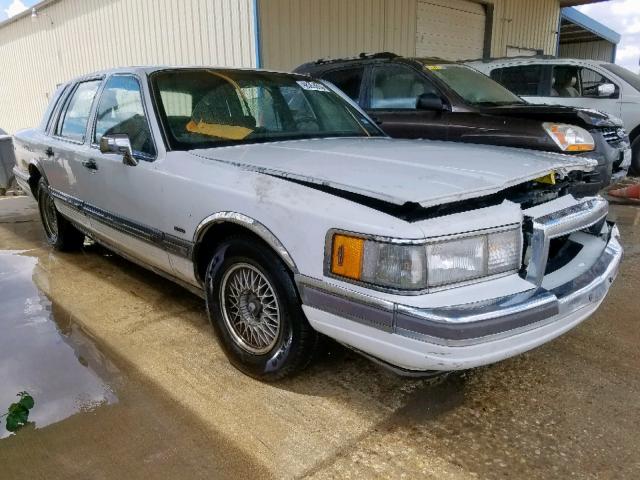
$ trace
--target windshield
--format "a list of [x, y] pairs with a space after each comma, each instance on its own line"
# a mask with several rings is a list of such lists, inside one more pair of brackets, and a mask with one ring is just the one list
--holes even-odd
[[636, 74], [629, 70], [621, 66], [614, 64], [602, 64], [603, 67], [621, 78], [635, 89], [640, 92], [640, 75]]
[[365, 116], [322, 83], [313, 80], [291, 75], [266, 72], [196, 69], [164, 70], [153, 74], [151, 79], [159, 115], [172, 150], [185, 150], [251, 143], [310, 138], [380, 136], [382, 132]]
[[476, 105], [486, 105], [493, 106], [517, 104], [522, 104], [526, 102], [489, 77], [475, 70], [462, 65], [452, 64], [444, 64], [440, 65], [425, 65], [425, 69], [427, 69], [454, 91], [467, 102]]

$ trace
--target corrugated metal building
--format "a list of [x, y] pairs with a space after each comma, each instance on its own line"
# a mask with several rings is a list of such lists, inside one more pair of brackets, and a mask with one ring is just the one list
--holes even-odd
[[561, 14], [561, 23], [558, 56], [564, 58], [575, 58], [599, 60], [610, 62], [615, 62], [617, 46], [621, 39], [619, 34], [577, 10], [573, 8], [563, 8]]
[[556, 53], [558, 28], [561, 7], [600, 0], [325, 0], [45, 0], [37, 5], [35, 19], [29, 11], [0, 24], [0, 84], [3, 90], [0, 105], [0, 126], [10, 131], [36, 124], [56, 84], [80, 74], [113, 66], [155, 64], [205, 64], [226, 66], [259, 67], [288, 70], [306, 61], [320, 57], [352, 55], [362, 52], [391, 51], [406, 55], [432, 55], [455, 59], [527, 53]]

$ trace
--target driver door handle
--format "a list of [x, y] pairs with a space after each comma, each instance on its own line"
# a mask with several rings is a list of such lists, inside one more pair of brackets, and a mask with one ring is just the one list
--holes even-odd
[[45, 155], [50, 158], [54, 156], [54, 152], [52, 148], [50, 147], [48, 147], [45, 151]]
[[98, 170], [98, 166], [95, 160], [94, 159], [90, 159], [82, 162], [82, 165], [86, 168], [93, 171], [97, 171]]

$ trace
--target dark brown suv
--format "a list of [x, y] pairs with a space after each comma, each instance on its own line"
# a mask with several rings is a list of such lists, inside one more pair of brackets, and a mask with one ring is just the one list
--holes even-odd
[[630, 158], [625, 158], [625, 152], [629, 152], [629, 139], [620, 121], [604, 113], [571, 107], [529, 104], [487, 76], [468, 66], [435, 58], [404, 58], [388, 52], [348, 59], [320, 60], [299, 66], [295, 71], [331, 82], [362, 107], [391, 137], [456, 141], [526, 148], [589, 157], [598, 160], [598, 168], [592, 174], [586, 175], [574, 190], [574, 194], [592, 194], [626, 175]]

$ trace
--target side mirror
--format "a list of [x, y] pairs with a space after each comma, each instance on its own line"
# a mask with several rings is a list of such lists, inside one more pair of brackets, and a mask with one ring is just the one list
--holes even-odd
[[616, 90], [616, 86], [613, 84], [609, 83], [605, 83], [598, 86], [597, 93], [598, 93], [598, 97], [603, 97], [607, 98], [612, 96], [615, 94]]
[[135, 166], [139, 163], [133, 156], [133, 152], [128, 134], [115, 134], [113, 135], [100, 137], [100, 153], [110, 153], [123, 155], [123, 164], [131, 166]]
[[444, 104], [441, 97], [435, 94], [431, 93], [425, 93], [417, 96], [416, 107], [419, 110], [424, 110], [441, 111], [445, 109]]

